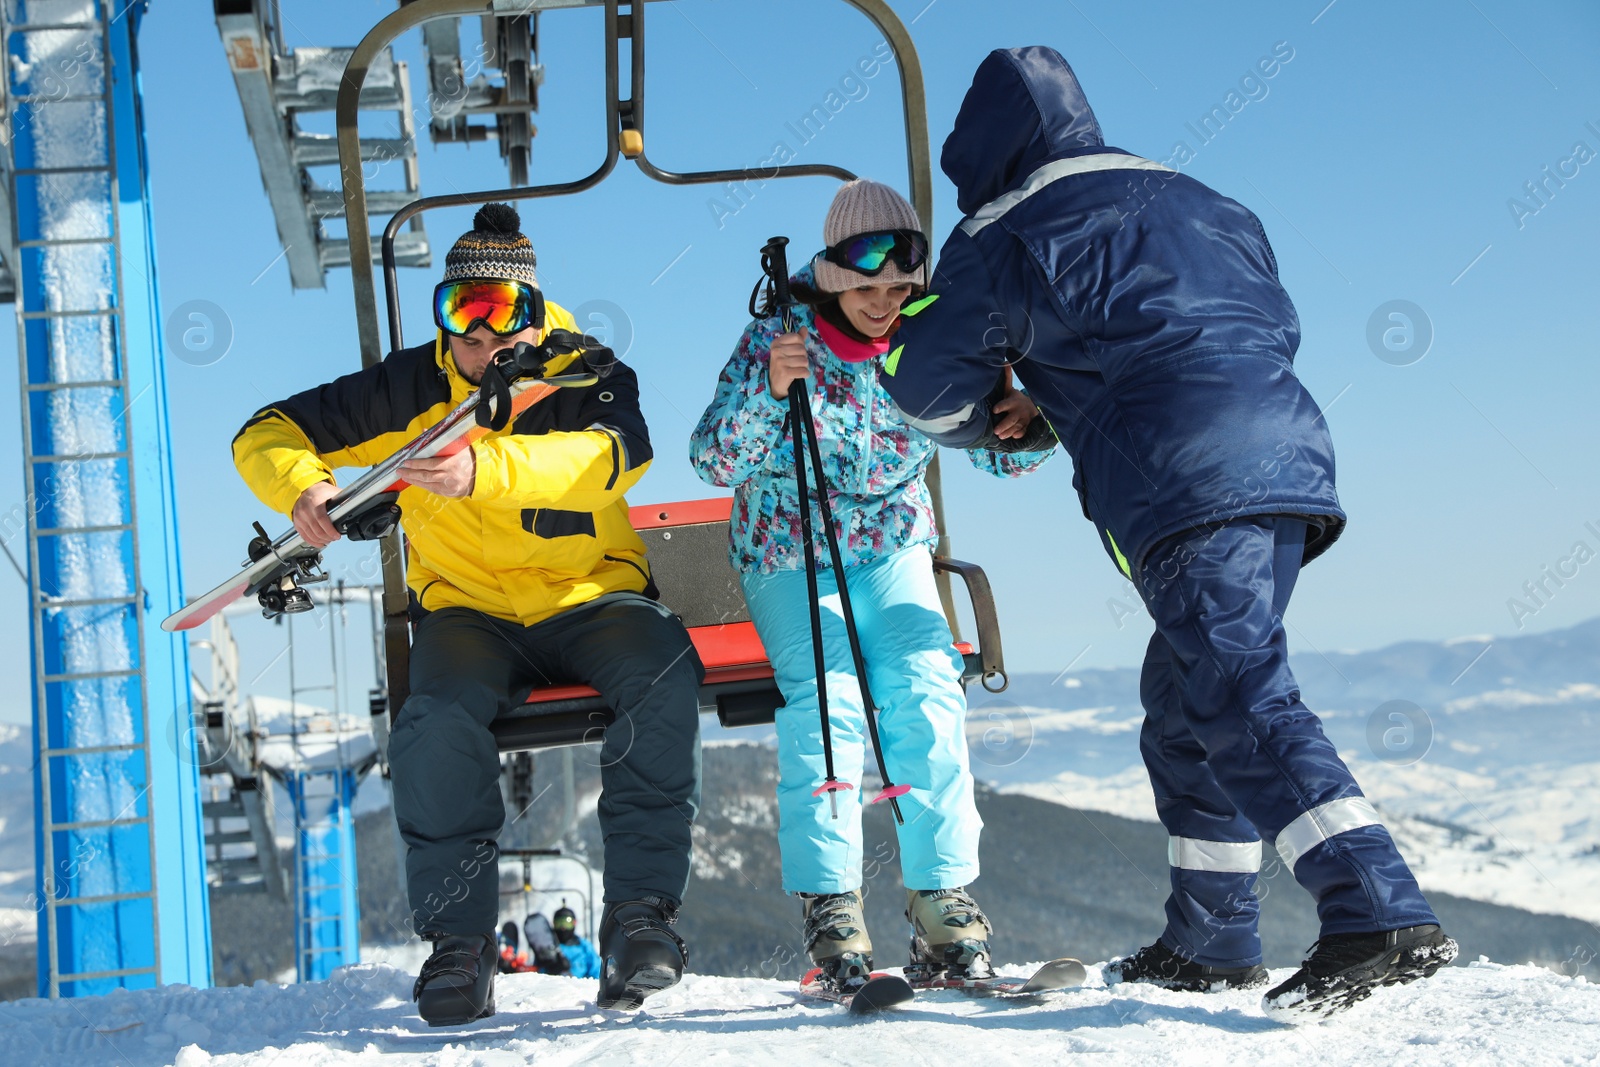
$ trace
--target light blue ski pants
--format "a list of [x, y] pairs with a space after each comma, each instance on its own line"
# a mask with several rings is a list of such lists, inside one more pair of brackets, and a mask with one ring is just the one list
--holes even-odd
[[[939, 603], [929, 549], [913, 546], [870, 564], [846, 567], [846, 577], [874, 702], [886, 765], [893, 782], [913, 787], [898, 800], [906, 822], [898, 828], [902, 876], [908, 889], [937, 889], [964, 886], [977, 878], [980, 819], [975, 804], [964, 731], [966, 703], [960, 680], [961, 662]], [[835, 777], [856, 787], [838, 792], [838, 818], [834, 819], [827, 795], [813, 796], [826, 777], [817, 693], [806, 574], [803, 570], [742, 576], [743, 591], [786, 703], [776, 714], [780, 775], [778, 790], [783, 887], [787, 892], [838, 893], [863, 886], [862, 773], [869, 737], [832, 569], [818, 572]]]

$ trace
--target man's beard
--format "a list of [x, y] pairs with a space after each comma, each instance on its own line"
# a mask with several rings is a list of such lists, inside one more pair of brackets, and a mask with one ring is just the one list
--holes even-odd
[[487, 364], [475, 374], [470, 373], [462, 366], [460, 361], [452, 350], [450, 355], [457, 368], [459, 374], [472, 385], [477, 386], [481, 385], [484, 371], [487, 369]]

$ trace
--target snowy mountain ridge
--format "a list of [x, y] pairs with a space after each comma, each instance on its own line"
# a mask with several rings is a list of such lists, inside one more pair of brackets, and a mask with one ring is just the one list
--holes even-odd
[[[1564, 630], [1511, 638], [1471, 637], [1439, 643], [1409, 642], [1369, 652], [1295, 655], [1293, 663], [1304, 697], [1394, 833], [1424, 889], [1600, 923], [1600, 793], [1600, 619]], [[967, 730], [975, 775], [1006, 791], [1127, 818], [1154, 821], [1156, 808], [1136, 745], [1143, 714], [1138, 699], [1137, 669], [1086, 671], [1066, 676], [1020, 674], [1001, 696], [974, 695]]]

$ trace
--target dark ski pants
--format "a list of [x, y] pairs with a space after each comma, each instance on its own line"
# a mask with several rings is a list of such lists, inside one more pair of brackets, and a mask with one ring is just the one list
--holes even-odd
[[395, 812], [406, 849], [406, 878], [414, 925], [420, 937], [493, 932], [498, 922], [498, 835], [505, 818], [499, 755], [488, 725], [498, 715], [521, 702], [533, 686], [555, 683], [592, 685], [616, 713], [600, 751], [602, 791], [597, 809], [605, 847], [605, 900], [624, 901], [651, 894], [681, 902], [690, 871], [691, 827], [699, 805], [700, 758], [697, 690], [704, 670], [679, 619], [642, 595], [624, 594], [602, 598], [527, 627], [463, 608], [432, 611], [417, 626], [411, 659], [411, 695], [400, 711], [389, 741]]
[[1147, 714], [1140, 741], [1161, 821], [1168, 831], [1171, 884], [1163, 942], [1186, 957], [1214, 966], [1246, 966], [1261, 962], [1255, 888], [1264, 840], [1316, 900], [1323, 935], [1386, 930], [1437, 921], [1390, 837], [1312, 712], [1305, 707], [1290, 669], [1282, 618], [1299, 572], [1307, 528], [1303, 520], [1268, 516], [1235, 520], [1219, 529], [1165, 542], [1149, 555], [1137, 584], [1156, 625], [1143, 668], [1141, 698]]

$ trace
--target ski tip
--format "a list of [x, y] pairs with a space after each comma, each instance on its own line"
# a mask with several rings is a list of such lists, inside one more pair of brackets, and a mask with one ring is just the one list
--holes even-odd
[[1017, 992], [1023, 994], [1052, 991], [1080, 986], [1087, 980], [1087, 969], [1084, 963], [1076, 958], [1067, 957], [1050, 961], [1041, 966]]
[[169, 633], [175, 633], [193, 629], [206, 619], [190, 613], [178, 612], [164, 619], [160, 625], [162, 630]]
[[235, 580], [233, 584], [219, 587], [201, 597], [191, 600], [178, 610], [163, 619], [160, 625], [163, 631], [173, 633], [192, 629], [209, 620], [245, 593], [249, 587], [249, 582]]
[[915, 999], [915, 990], [905, 979], [891, 975], [881, 975], [873, 978], [858, 989], [849, 1001], [850, 1014], [869, 1014], [901, 1006]]

